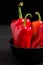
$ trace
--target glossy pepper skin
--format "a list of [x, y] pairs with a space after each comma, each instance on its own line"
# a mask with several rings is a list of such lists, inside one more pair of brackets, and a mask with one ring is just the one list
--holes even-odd
[[42, 48], [43, 46], [43, 22], [39, 27], [39, 35], [35, 42], [33, 43], [32, 48]]
[[43, 21], [41, 21], [41, 18], [38, 12], [36, 12], [34, 13], [39, 15], [39, 20], [38, 21], [34, 21], [32, 22], [33, 32], [33, 37], [32, 44], [32, 48], [37, 48], [38, 46], [41, 42], [39, 41], [39, 37], [41, 40], [41, 37], [39, 33], [40, 33], [39, 29], [40, 31], [39, 27], [43, 24]]
[[38, 34], [39, 27], [42, 23], [40, 14], [38, 13], [40, 12], [34, 12], [36, 13], [34, 14], [39, 16], [39, 20], [35, 21], [32, 22], [33, 32], [33, 36], [37, 36]]
[[40, 43], [38, 47], [40, 48], [43, 47], [43, 22], [41, 26], [40, 24], [39, 31], [39, 35]]
[[43, 23], [42, 23], [39, 28], [39, 38], [37, 39], [40, 39], [36, 42], [39, 43], [38, 47], [36, 48], [42, 48], [43, 46]]
[[[11, 23], [12, 34], [14, 42], [14, 44], [16, 47], [23, 48], [30, 48], [31, 42], [32, 32], [31, 21], [28, 19], [26, 18], [28, 15], [32, 16], [29, 14], [28, 14], [25, 16], [25, 18], [22, 18], [21, 12], [21, 8], [19, 8], [19, 12], [20, 16], [19, 14], [19, 19], [15, 20], [14, 19]], [[21, 4], [18, 5], [21, 6]]]

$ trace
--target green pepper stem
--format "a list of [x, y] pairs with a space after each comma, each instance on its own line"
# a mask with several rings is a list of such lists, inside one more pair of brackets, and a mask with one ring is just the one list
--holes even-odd
[[32, 16], [30, 13], [28, 13], [25, 15], [24, 22], [25, 27], [26, 25], [26, 20], [27, 16], [33, 17]]
[[23, 6], [23, 2], [20, 2], [18, 6], [19, 18], [22, 18], [22, 15], [21, 6]]
[[39, 19], [40, 21], [41, 19], [41, 17], [39, 12], [35, 12], [35, 15], [38, 15]]

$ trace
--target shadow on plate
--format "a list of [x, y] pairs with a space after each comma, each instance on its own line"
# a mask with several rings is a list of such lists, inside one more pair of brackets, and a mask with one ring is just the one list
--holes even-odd
[[17, 59], [24, 64], [41, 64], [39, 63], [43, 62], [43, 48], [32, 48], [34, 49], [30, 48], [29, 49], [23, 48], [19, 48], [15, 47], [13, 43], [13, 39], [10, 39], [10, 47], [12, 51], [12, 52], [14, 55], [14, 57], [15, 55]]

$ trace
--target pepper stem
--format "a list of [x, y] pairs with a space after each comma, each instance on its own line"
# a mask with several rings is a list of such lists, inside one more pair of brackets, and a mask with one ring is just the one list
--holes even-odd
[[32, 16], [30, 13], [28, 13], [25, 15], [24, 22], [25, 27], [26, 25], [26, 20], [27, 16], [33, 17]]
[[41, 17], [39, 12], [35, 12], [35, 15], [38, 15], [39, 19], [40, 21], [41, 19]]
[[20, 2], [18, 6], [19, 18], [22, 18], [22, 15], [21, 6], [23, 6], [23, 2]]

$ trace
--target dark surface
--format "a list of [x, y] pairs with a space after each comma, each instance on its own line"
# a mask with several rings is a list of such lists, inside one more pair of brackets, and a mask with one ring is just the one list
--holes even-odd
[[10, 29], [8, 25], [0, 25], [0, 65], [21, 65], [19, 61], [18, 63], [18, 60], [14, 57], [12, 53], [9, 45], [9, 41], [11, 37], [11, 34]]
[[[11, 40], [11, 34], [10, 27], [7, 25], [0, 25], [0, 65], [24, 65], [20, 63], [19, 60], [18, 61], [14, 55], [13, 57], [13, 55], [10, 48], [9, 43], [10, 38]], [[39, 65], [43, 65], [43, 63], [39, 63], [41, 64], [36, 64]]]
[[43, 48], [37, 48], [33, 49], [35, 48], [31, 49], [33, 48], [28, 49], [24, 48], [19, 48], [14, 46], [13, 39], [11, 37], [10, 41], [10, 45], [12, 52], [13, 53], [15, 57], [17, 57], [18, 60], [22, 63], [27, 64], [31, 64], [32, 62], [32, 65], [35, 64], [33, 65], [38, 64], [43, 62]]

